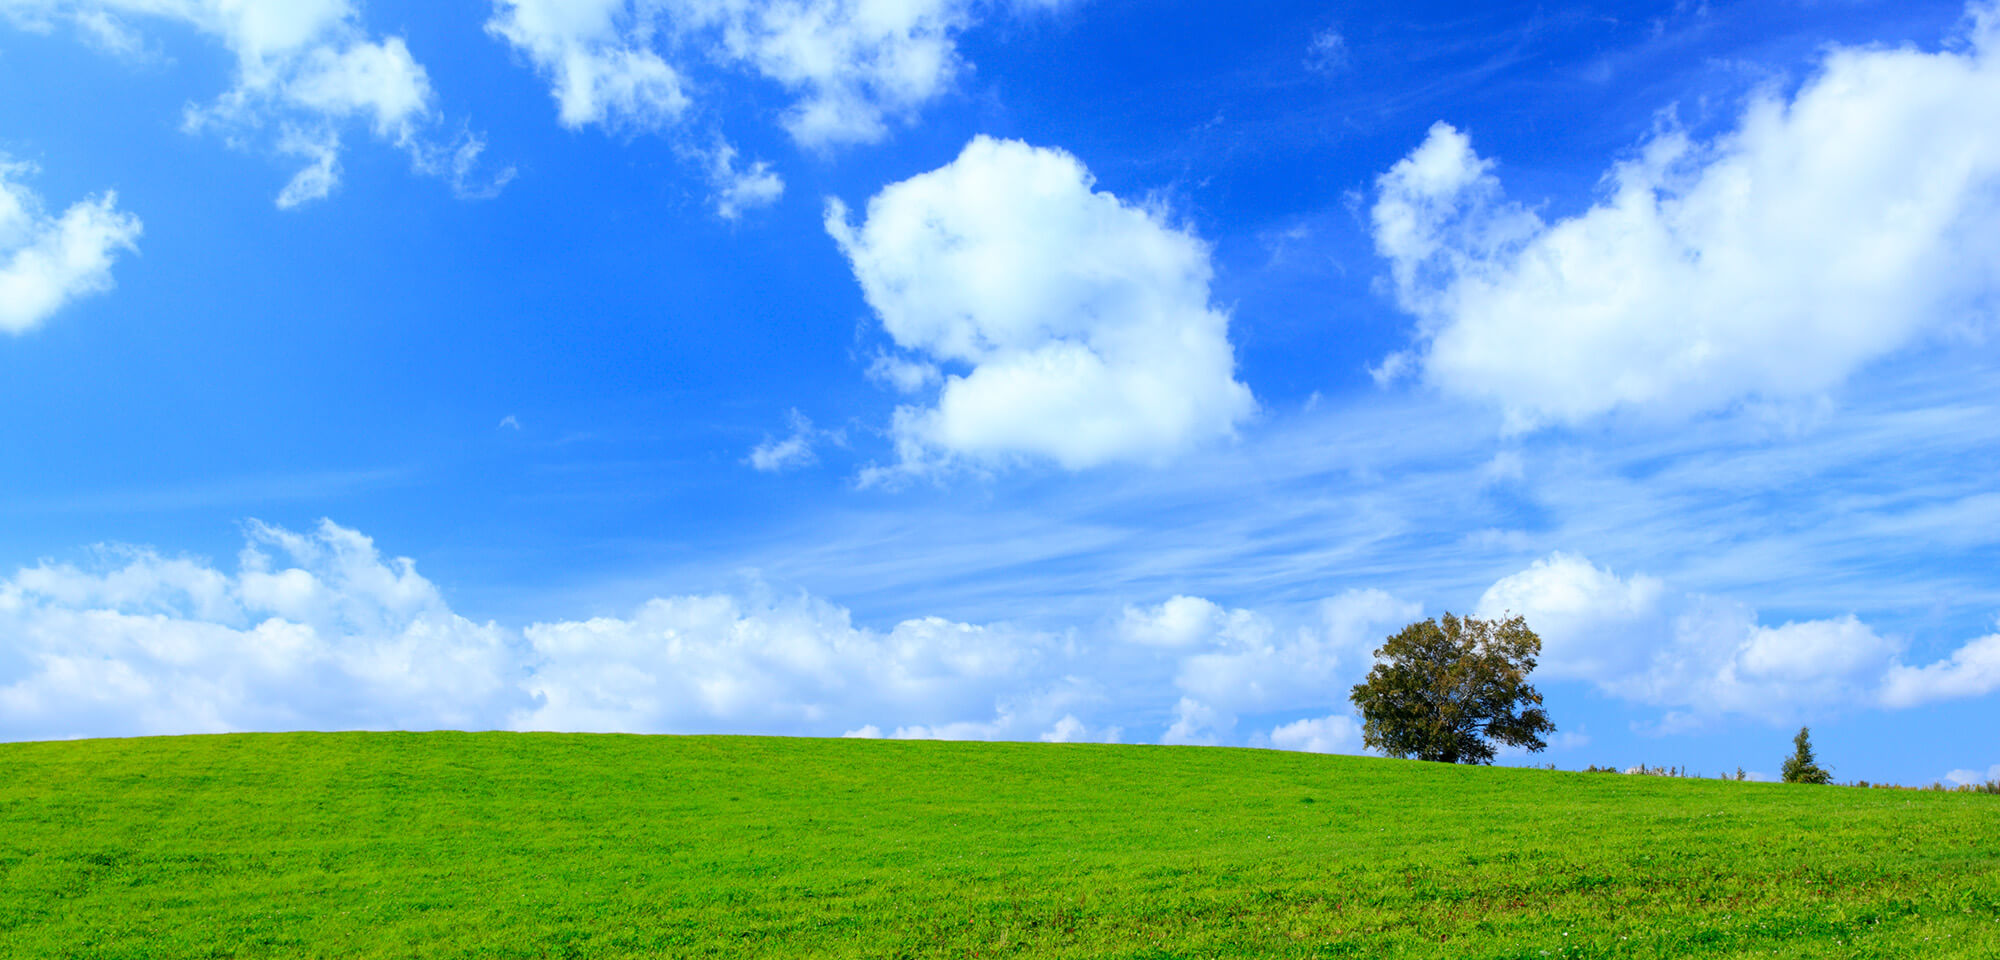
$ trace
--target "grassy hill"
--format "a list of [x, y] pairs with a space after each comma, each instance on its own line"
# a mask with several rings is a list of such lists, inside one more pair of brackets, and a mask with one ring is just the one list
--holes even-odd
[[445, 733], [252, 735], [0, 745], [0, 957], [688, 957], [1988, 957], [2000, 956], [2000, 797], [1464, 767], [1248, 750], [1116, 746]]

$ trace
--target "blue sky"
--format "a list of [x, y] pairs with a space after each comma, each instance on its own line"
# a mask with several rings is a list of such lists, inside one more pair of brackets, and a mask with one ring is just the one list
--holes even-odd
[[470, 0], [446, 4], [184, 0], [0, 0], [0, 739], [273, 729], [465, 727], [1192, 742], [1360, 752], [1346, 696], [1382, 637], [1422, 615], [1522, 611], [1547, 642], [1540, 682], [1561, 733], [1535, 762], [1673, 765], [1774, 775], [1800, 723], [1842, 779], [2000, 778], [2000, 624], [2000, 356], [2000, 7], [1926, 2], [1495, 5], [1147, 4], [1114, 0]]

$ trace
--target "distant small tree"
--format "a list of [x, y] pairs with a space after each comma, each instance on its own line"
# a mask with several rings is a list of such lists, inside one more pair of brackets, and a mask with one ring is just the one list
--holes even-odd
[[1451, 763], [1491, 764], [1497, 743], [1538, 752], [1547, 747], [1541, 736], [1555, 732], [1538, 692], [1526, 680], [1536, 665], [1542, 642], [1520, 616], [1492, 621], [1446, 615], [1441, 619], [1411, 623], [1375, 651], [1377, 662], [1364, 681], [1352, 688], [1351, 697], [1364, 719], [1364, 743], [1390, 756]]
[[1783, 763], [1782, 780], [1787, 783], [1826, 784], [1831, 782], [1831, 772], [1818, 766], [1809, 739], [1809, 728], [1803, 726], [1794, 739], [1795, 753]]

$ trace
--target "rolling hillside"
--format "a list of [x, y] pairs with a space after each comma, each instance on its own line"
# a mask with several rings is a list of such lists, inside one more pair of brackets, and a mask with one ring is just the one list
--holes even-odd
[[15, 957], [1809, 957], [1988, 957], [2000, 955], [2000, 797], [1498, 769], [1232, 749], [688, 737], [438, 733], [241, 735], [0, 745], [0, 956]]

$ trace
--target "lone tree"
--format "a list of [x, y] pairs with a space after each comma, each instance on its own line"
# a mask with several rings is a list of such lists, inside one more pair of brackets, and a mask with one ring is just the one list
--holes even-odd
[[1831, 782], [1831, 772], [1818, 766], [1809, 739], [1809, 728], [1803, 726], [1794, 739], [1795, 753], [1784, 761], [1782, 768], [1782, 781], [1788, 783], [1826, 784]]
[[1353, 688], [1351, 698], [1364, 717], [1364, 743], [1390, 756], [1451, 763], [1488, 764], [1494, 759], [1496, 743], [1539, 752], [1547, 746], [1541, 735], [1555, 732], [1538, 693], [1526, 680], [1536, 665], [1542, 642], [1521, 616], [1495, 621], [1456, 617], [1447, 612], [1441, 621], [1427, 620], [1410, 624], [1374, 652], [1378, 661], [1364, 681]]

